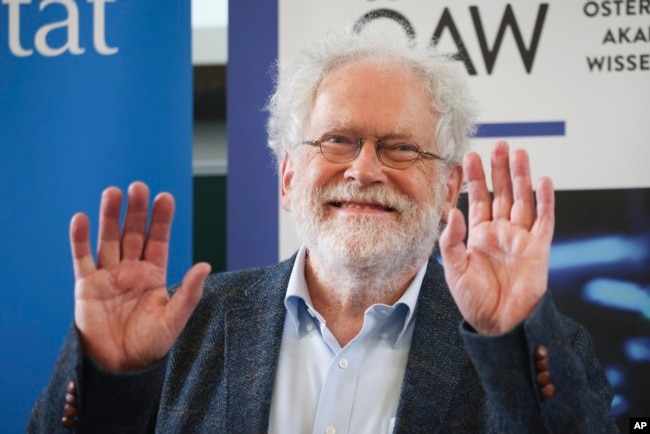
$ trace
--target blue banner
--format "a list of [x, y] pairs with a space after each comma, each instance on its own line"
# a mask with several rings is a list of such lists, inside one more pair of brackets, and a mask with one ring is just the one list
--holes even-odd
[[141, 180], [150, 185], [153, 194], [167, 190], [176, 197], [176, 214], [171, 243], [169, 283], [177, 283], [191, 263], [191, 240], [192, 86], [190, 2], [142, 0], [135, 2], [116, 0], [3, 0], [0, 5], [0, 256], [3, 279], [0, 315], [0, 424], [4, 433], [23, 433], [32, 404], [49, 379], [58, 350], [73, 319], [73, 278], [68, 239], [69, 220], [77, 210], [89, 214], [94, 247], [97, 230], [99, 198], [103, 189], [113, 184], [125, 191], [130, 181]]

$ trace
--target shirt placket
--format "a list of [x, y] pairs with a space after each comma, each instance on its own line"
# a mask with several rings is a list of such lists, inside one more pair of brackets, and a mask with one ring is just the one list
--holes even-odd
[[363, 328], [358, 336], [336, 354], [330, 365], [326, 375], [318, 402], [314, 426], [313, 434], [348, 434], [350, 426], [358, 384], [358, 380], [366, 348], [370, 342], [368, 338], [372, 330], [377, 328], [377, 320], [371, 316], [366, 315]]

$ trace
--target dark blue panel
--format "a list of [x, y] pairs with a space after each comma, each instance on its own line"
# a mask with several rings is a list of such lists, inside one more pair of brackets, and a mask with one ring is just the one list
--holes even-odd
[[272, 90], [272, 78], [269, 72], [278, 56], [277, 2], [269, 0], [236, 0], [229, 3], [227, 116], [228, 128], [228, 156], [227, 219], [228, 269], [236, 269], [275, 263], [278, 259], [278, 180], [270, 153], [266, 147], [266, 133], [265, 128], [267, 117], [263, 108]]

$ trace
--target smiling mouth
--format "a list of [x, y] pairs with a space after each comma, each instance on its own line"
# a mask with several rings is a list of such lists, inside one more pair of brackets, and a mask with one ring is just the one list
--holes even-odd
[[348, 209], [375, 210], [389, 212], [395, 212], [396, 209], [379, 204], [348, 202], [334, 201], [329, 203], [331, 206], [342, 209]]

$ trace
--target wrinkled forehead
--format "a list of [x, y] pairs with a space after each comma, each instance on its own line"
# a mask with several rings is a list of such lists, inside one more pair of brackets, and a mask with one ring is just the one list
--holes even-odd
[[307, 128], [313, 130], [343, 129], [362, 133], [403, 134], [431, 134], [431, 129], [435, 129], [437, 114], [433, 107], [431, 96], [420, 73], [404, 64], [396, 61], [364, 59], [359, 61], [351, 61], [330, 70], [319, 83], [314, 93]]

